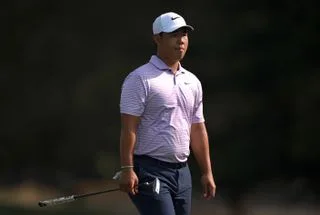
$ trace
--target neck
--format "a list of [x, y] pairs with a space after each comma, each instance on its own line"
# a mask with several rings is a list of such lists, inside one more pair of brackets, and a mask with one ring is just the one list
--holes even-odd
[[171, 67], [172, 73], [173, 71], [174, 75], [179, 68], [179, 61], [170, 59], [159, 55], [157, 55], [170, 69]]

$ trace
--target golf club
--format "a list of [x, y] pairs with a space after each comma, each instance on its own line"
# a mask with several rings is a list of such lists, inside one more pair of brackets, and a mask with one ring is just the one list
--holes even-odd
[[[110, 189], [102, 191], [89, 193], [85, 194], [75, 195], [65, 196], [41, 201], [37, 204], [41, 207], [52, 206], [56, 205], [61, 204], [72, 202], [79, 199], [87, 197], [105, 193], [116, 191], [120, 190], [120, 188], [113, 188], [115, 189]], [[146, 186], [152, 188], [152, 192], [158, 194], [159, 194], [160, 190], [160, 180], [157, 178], [156, 177], [153, 181], [145, 182], [138, 185], [138, 187], [142, 186]]]

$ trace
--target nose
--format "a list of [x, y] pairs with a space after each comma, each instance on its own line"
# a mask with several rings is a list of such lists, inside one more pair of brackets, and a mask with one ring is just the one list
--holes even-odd
[[182, 35], [179, 35], [177, 39], [179, 44], [182, 44], [186, 42], [186, 36], [181, 34]]

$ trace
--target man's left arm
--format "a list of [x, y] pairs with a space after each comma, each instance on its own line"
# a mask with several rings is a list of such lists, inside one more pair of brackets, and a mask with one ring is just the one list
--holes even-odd
[[202, 176], [201, 177], [201, 181], [203, 188], [203, 194], [204, 198], [209, 199], [215, 196], [216, 186], [214, 180], [212, 171], [210, 155], [208, 135], [204, 121], [200, 123], [193, 123], [191, 127], [191, 149], [200, 168]]

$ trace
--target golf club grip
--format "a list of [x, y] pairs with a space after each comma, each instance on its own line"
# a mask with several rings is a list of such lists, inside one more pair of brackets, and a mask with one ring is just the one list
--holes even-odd
[[51, 206], [59, 204], [62, 204], [74, 201], [76, 200], [74, 195], [70, 195], [72, 196], [68, 196], [57, 198], [41, 201], [37, 204], [41, 207], [50, 206]]

